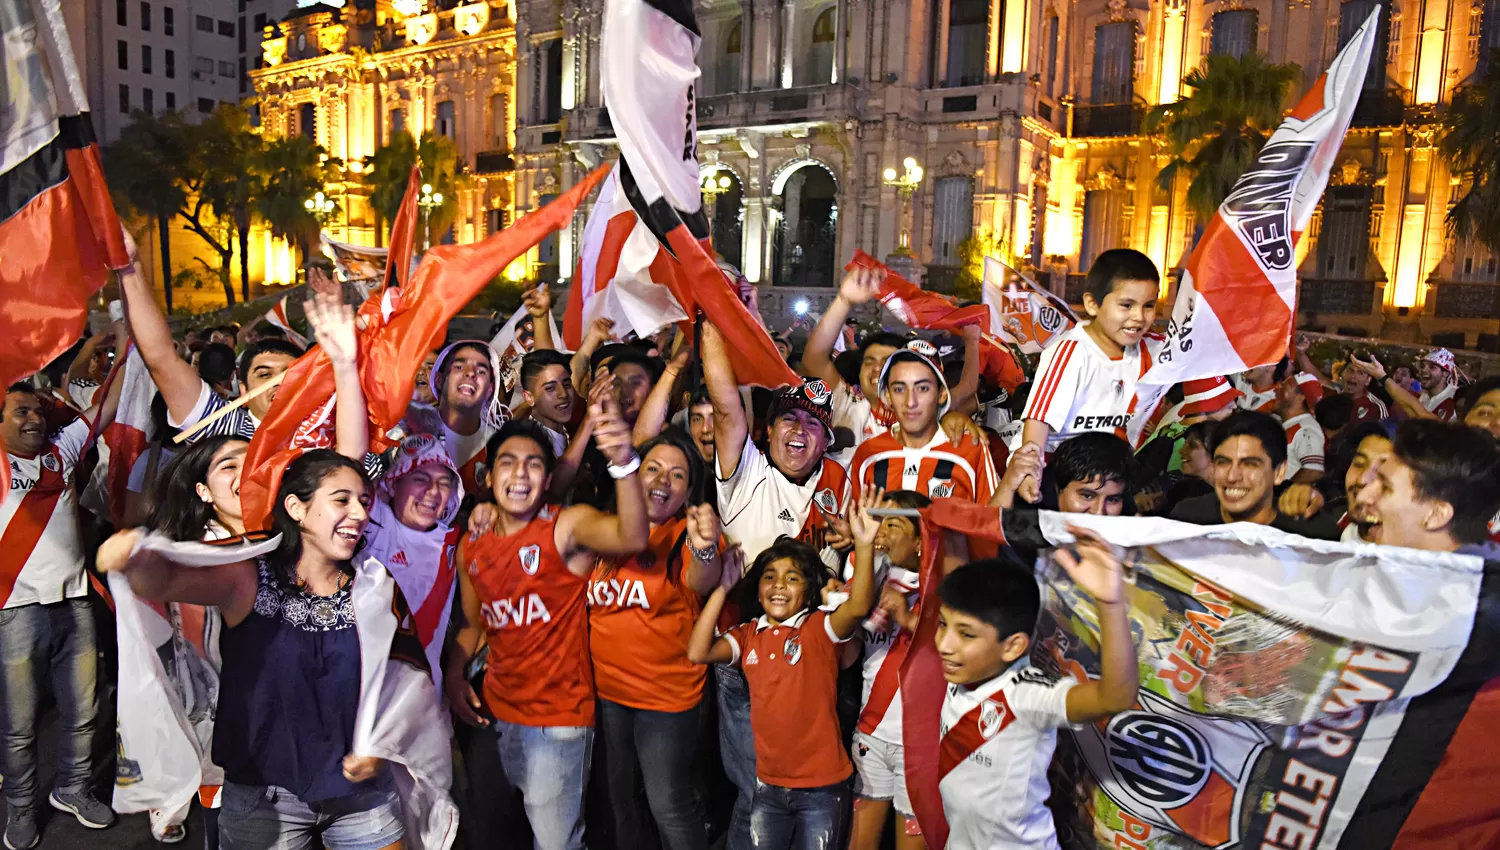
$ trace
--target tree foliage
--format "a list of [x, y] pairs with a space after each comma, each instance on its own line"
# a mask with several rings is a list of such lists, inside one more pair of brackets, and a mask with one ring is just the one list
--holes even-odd
[[420, 163], [423, 182], [431, 186], [434, 193], [443, 195], [443, 203], [432, 209], [428, 217], [428, 243], [436, 243], [456, 219], [458, 190], [468, 183], [466, 176], [460, 173], [457, 151], [453, 141], [446, 136], [427, 131], [417, 140], [408, 133], [397, 133], [391, 141], [377, 150], [369, 159], [364, 179], [371, 188], [370, 204], [384, 224], [389, 226], [395, 219], [405, 192], [411, 167]]
[[1282, 120], [1288, 93], [1302, 73], [1296, 64], [1272, 64], [1261, 54], [1251, 53], [1243, 56], [1211, 55], [1182, 81], [1189, 93], [1174, 103], [1155, 106], [1146, 115], [1145, 132], [1162, 140], [1172, 159], [1158, 174], [1158, 184], [1169, 192], [1180, 175], [1188, 179], [1187, 202], [1201, 223], [1209, 220]]
[[1461, 192], [1447, 214], [1446, 223], [1451, 235], [1461, 238], [1475, 238], [1493, 253], [1500, 254], [1500, 95], [1500, 49], [1491, 53], [1485, 69], [1473, 83], [1462, 90], [1441, 119], [1439, 147], [1453, 175], [1461, 180]]

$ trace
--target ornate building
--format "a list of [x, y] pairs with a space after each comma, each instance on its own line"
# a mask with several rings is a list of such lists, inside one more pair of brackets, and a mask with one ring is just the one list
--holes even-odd
[[347, 164], [346, 181], [330, 189], [342, 212], [325, 226], [332, 238], [368, 245], [383, 244], [385, 234], [368, 202], [369, 189], [360, 178], [369, 156], [396, 134], [432, 131], [453, 138], [467, 182], [460, 193], [453, 235], [460, 242], [474, 241], [505, 225], [512, 208], [515, 60], [515, 29], [506, 3], [481, 0], [418, 14], [420, 4], [381, 2], [337, 8], [321, 4], [296, 9], [277, 25], [267, 25], [261, 45], [262, 68], [248, 72], [256, 95], [262, 132], [273, 135], [306, 134]]
[[[1178, 98], [1186, 75], [1206, 54], [1258, 52], [1302, 67], [1301, 95], [1372, 8], [1382, 7], [1380, 44], [1323, 208], [1302, 245], [1302, 321], [1314, 328], [1500, 349], [1500, 268], [1487, 250], [1447, 238], [1443, 219], [1458, 190], [1433, 146], [1435, 124], [1500, 40], [1500, 0], [703, 0], [695, 5], [703, 37], [699, 96], [700, 152], [717, 248], [763, 288], [762, 309], [783, 322], [794, 302], [815, 313], [856, 247], [883, 257], [907, 241], [935, 289], [952, 285], [967, 238], [1032, 268], [1071, 295], [1097, 253], [1120, 244], [1145, 251], [1174, 278], [1201, 226], [1186, 209], [1184, 184], [1168, 192], [1156, 184], [1165, 153], [1139, 130], [1146, 107]], [[251, 74], [271, 132], [313, 132], [338, 155], [357, 161], [393, 131], [450, 126], [477, 186], [464, 201], [457, 239], [477, 238], [510, 215], [532, 210], [613, 153], [614, 137], [598, 80], [602, 0], [515, 0], [515, 7], [474, 5], [433, 12], [413, 4], [410, 18], [395, 8], [340, 13], [318, 6], [294, 14], [264, 46], [268, 68]], [[533, 276], [569, 278], [582, 232], [583, 212], [573, 226], [530, 256]], [[926, 170], [908, 192], [887, 177], [909, 157]], [[353, 203], [349, 233], [361, 242], [374, 239], [367, 214]], [[466, 25], [482, 7], [488, 19]]]

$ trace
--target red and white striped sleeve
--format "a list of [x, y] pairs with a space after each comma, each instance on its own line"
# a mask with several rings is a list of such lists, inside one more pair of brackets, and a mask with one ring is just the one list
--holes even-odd
[[1087, 354], [1078, 350], [1079, 340], [1066, 335], [1057, 345], [1051, 346], [1042, 352], [1031, 391], [1022, 418], [1044, 422], [1056, 433], [1061, 433], [1068, 422], [1076, 395], [1080, 388], [1080, 377]]
[[1295, 460], [1301, 468], [1317, 471], [1323, 471], [1325, 467], [1324, 453], [1325, 449], [1325, 439], [1321, 429], [1305, 426], [1296, 429], [1290, 436], [1288, 451], [1289, 459]]

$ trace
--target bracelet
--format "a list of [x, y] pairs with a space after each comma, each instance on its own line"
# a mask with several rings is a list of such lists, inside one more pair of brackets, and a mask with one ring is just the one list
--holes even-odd
[[688, 547], [694, 558], [700, 562], [706, 563], [711, 561], [718, 557], [720, 553], [716, 542], [704, 549], [699, 549], [695, 547], [689, 542]]
[[640, 465], [641, 461], [639, 455], [632, 455], [632, 459], [622, 465], [608, 464], [607, 469], [611, 477], [617, 480], [622, 479], [636, 472]]

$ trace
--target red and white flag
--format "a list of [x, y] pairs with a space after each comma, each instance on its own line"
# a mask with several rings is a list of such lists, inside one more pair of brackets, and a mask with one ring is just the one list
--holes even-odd
[[1138, 382], [1136, 413], [1128, 427], [1130, 441], [1139, 446], [1152, 413], [1169, 386], [1187, 380], [1234, 373], [1279, 361], [1285, 354], [1294, 321], [1297, 292], [1295, 250], [1323, 194], [1331, 168], [1351, 120], [1377, 38], [1378, 6], [1281, 124], [1223, 202], [1186, 263], [1165, 342], [1155, 364]]
[[601, 314], [615, 319], [618, 331], [648, 332], [702, 312], [724, 336], [739, 383], [775, 387], [801, 382], [777, 350], [767, 331], [739, 298], [732, 279], [717, 264], [707, 249], [709, 226], [702, 207], [696, 151], [696, 108], [694, 84], [700, 73], [695, 58], [700, 38], [691, 3], [681, 0], [607, 0], [601, 46], [602, 78], [613, 127], [619, 138], [621, 155], [586, 227], [578, 272], [571, 288], [564, 324], [564, 340], [576, 349], [589, 321]]
[[286, 311], [286, 302], [290, 295], [283, 295], [270, 310], [266, 310], [266, 320], [282, 330], [286, 334], [286, 338], [306, 349], [308, 344], [307, 337], [292, 330], [292, 321]]
[[[504, 325], [490, 342], [491, 348], [499, 355], [501, 395], [510, 407], [520, 393], [520, 371], [524, 356], [535, 350], [534, 319], [523, 306], [516, 310], [508, 322]], [[553, 340], [561, 340], [555, 320], [549, 311], [547, 319]]]
[[154, 436], [151, 412], [151, 403], [157, 390], [137, 348], [132, 344], [117, 380], [123, 381], [115, 419], [104, 431], [103, 438], [109, 451], [107, 478], [108, 502], [112, 519], [117, 528], [125, 528], [124, 513], [130, 473], [136, 461]]
[[1077, 323], [1078, 318], [1066, 302], [998, 259], [985, 257], [982, 296], [990, 315], [990, 332], [1000, 339], [1017, 347], [1025, 354], [1039, 354], [1053, 337], [1067, 331]]

